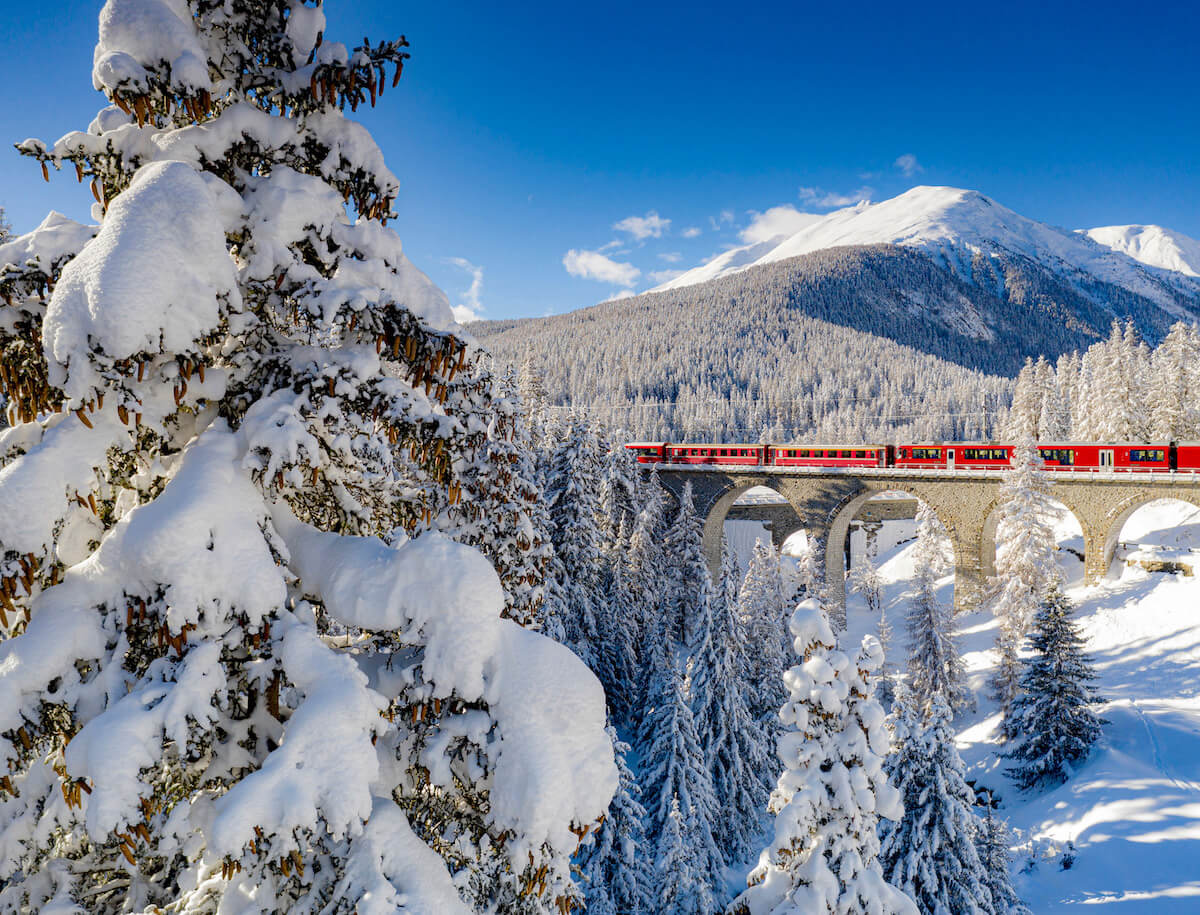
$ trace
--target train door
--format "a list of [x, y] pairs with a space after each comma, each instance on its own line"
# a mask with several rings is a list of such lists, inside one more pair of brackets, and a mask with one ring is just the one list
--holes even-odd
[[947, 469], [953, 470], [955, 467], [955, 449], [951, 448], [947, 448], [946, 465]]
[[1114, 451], [1111, 449], [1100, 449], [1099, 454], [1099, 465], [1101, 469], [1112, 468], [1114, 464]]

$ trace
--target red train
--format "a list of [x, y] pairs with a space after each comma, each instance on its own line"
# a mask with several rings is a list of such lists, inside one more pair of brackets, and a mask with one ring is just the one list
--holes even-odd
[[[803, 445], [686, 443], [655, 442], [626, 444], [639, 463], [646, 463], [798, 467], [859, 467], [913, 469], [1004, 469], [1009, 467], [1013, 446], [993, 443], [949, 443], [874, 445]], [[1040, 443], [1039, 448], [1047, 471], [1200, 472], [1200, 443], [1172, 443]]]

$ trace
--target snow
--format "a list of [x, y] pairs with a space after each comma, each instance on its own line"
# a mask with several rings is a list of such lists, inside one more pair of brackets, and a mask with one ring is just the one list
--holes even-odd
[[1018, 214], [975, 191], [949, 187], [918, 186], [892, 199], [873, 204], [864, 202], [835, 211], [775, 243], [763, 242], [730, 251], [651, 290], [657, 291], [688, 286], [753, 267], [837, 246], [893, 244], [916, 248], [945, 261], [952, 269], [966, 274], [973, 253], [1009, 253], [1030, 258], [1074, 278], [1099, 280], [1121, 286], [1148, 298], [1170, 310], [1178, 310], [1167, 280], [1186, 284], [1193, 294], [1200, 294], [1200, 283], [1193, 282], [1189, 272], [1158, 271], [1159, 263], [1149, 270], [1128, 254], [1081, 234], [1039, 223]]
[[185, 0], [107, 0], [100, 13], [98, 42], [94, 50], [93, 83], [96, 90], [133, 89], [144, 91], [148, 88], [146, 80], [148, 67], [158, 69], [160, 77], [169, 72], [173, 83], [197, 90], [211, 89], [207, 56], [192, 21], [192, 15]]
[[287, 676], [306, 697], [288, 720], [280, 746], [268, 756], [260, 769], [245, 776], [214, 804], [216, 814], [210, 833], [211, 849], [218, 855], [235, 855], [254, 838], [257, 825], [287, 852], [294, 833], [322, 819], [334, 837], [358, 834], [373, 808], [369, 786], [379, 774], [379, 760], [370, 737], [386, 727], [381, 713], [386, 706], [385, 700], [367, 686], [367, 677], [349, 655], [331, 653], [311, 626], [293, 622], [283, 635], [282, 660]]
[[[306, 586], [319, 594], [329, 615], [351, 626], [396, 632], [398, 639], [424, 642], [422, 672], [437, 696], [486, 701], [497, 726], [500, 747], [490, 791], [491, 821], [504, 827], [516, 826], [521, 841], [512, 840], [504, 847], [513, 862], [523, 866], [527, 852], [546, 842], [557, 848], [574, 848], [575, 838], [567, 829], [571, 823], [591, 823], [603, 814], [616, 788], [617, 771], [605, 729], [605, 701], [600, 683], [569, 649], [500, 617], [505, 602], [498, 577], [481, 553], [432, 532], [393, 549], [375, 538], [356, 538], [324, 533], [296, 521], [285, 508], [276, 506], [275, 523]], [[445, 568], [455, 568], [456, 576], [444, 576]]]
[[97, 227], [80, 224], [55, 211], [51, 211], [36, 229], [0, 245], [0, 277], [4, 274], [9, 266], [22, 267], [35, 262], [47, 276], [52, 275], [53, 266], [66, 257], [73, 256], [97, 233]]
[[[1091, 756], [1063, 786], [1045, 793], [1020, 794], [1003, 771], [1011, 763], [998, 758], [994, 730], [1000, 719], [984, 688], [995, 660], [991, 649], [998, 623], [985, 612], [958, 616], [958, 638], [980, 709], [956, 719], [957, 741], [971, 778], [996, 790], [1004, 805], [998, 812], [1014, 829], [1014, 868], [1019, 870], [1029, 858], [1031, 840], [1037, 847], [1038, 866], [1031, 873], [1015, 875], [1014, 884], [1026, 903], [1039, 915], [1055, 915], [1098, 904], [1116, 915], [1152, 915], [1195, 912], [1200, 906], [1200, 876], [1195, 863], [1200, 855], [1200, 614], [1200, 580], [1127, 568], [1115, 562], [1108, 579], [1095, 587], [1082, 584], [1082, 564], [1073, 554], [1060, 552], [1059, 558], [1098, 677], [1096, 688], [1105, 701], [1096, 710], [1109, 722]], [[1143, 506], [1127, 522], [1120, 539], [1180, 549], [1200, 545], [1200, 509], [1176, 501]], [[885, 579], [884, 601], [892, 620], [905, 604], [912, 572], [911, 542], [879, 554], [879, 568]], [[858, 596], [851, 596], [847, 645], [875, 628]], [[1058, 524], [1058, 543], [1075, 545], [1078, 526], [1067, 513]], [[1076, 861], [1067, 871], [1059, 868], [1068, 840], [1076, 847]], [[941, 600], [951, 600], [952, 576], [941, 579]], [[889, 661], [902, 667], [903, 646], [898, 639]], [[888, 522], [884, 528], [911, 528], [911, 522]]]
[[231, 205], [239, 213], [241, 200], [220, 180], [204, 177], [183, 162], [159, 162], [139, 168], [129, 188], [114, 199], [98, 235], [64, 269], [47, 309], [43, 331], [52, 384], [62, 387], [71, 398], [88, 399], [92, 390], [103, 385], [88, 355], [96, 349], [112, 360], [126, 359], [142, 352], [191, 353], [198, 339], [218, 326], [222, 300], [237, 311], [241, 302], [234, 265], [226, 245], [225, 231]]
[[1130, 256], [1142, 263], [1195, 277], [1200, 275], [1200, 242], [1176, 231], [1155, 225], [1125, 225], [1100, 227], [1086, 230], [1086, 235], [1102, 245]]
[[53, 542], [56, 524], [66, 512], [75, 492], [88, 492], [93, 490], [97, 468], [104, 466], [108, 449], [122, 440], [126, 433], [112, 410], [92, 414], [90, 430], [73, 414], [58, 414], [45, 424], [27, 423], [10, 430], [0, 440], [0, 454], [8, 450], [3, 446], [21, 432], [23, 454], [0, 468], [0, 504], [8, 508], [0, 514], [0, 543], [19, 552], [41, 554]]

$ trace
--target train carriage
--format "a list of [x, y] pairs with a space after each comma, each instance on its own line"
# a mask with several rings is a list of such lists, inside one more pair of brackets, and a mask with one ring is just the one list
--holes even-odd
[[891, 457], [891, 446], [876, 445], [842, 446], [809, 445], [805, 446], [771, 445], [768, 449], [768, 463], [774, 466], [791, 467], [888, 467]]
[[669, 463], [690, 464], [743, 465], [757, 466], [763, 464], [764, 454], [764, 445], [746, 443], [738, 444], [678, 444], [666, 443], [665, 448], [665, 458]]

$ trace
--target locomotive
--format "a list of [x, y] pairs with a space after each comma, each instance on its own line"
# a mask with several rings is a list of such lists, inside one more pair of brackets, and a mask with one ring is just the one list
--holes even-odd
[[[810, 468], [886, 468], [932, 470], [999, 470], [1011, 467], [1012, 444], [953, 442], [883, 445], [808, 445], [639, 442], [626, 445], [639, 463], [759, 466]], [[1037, 443], [1046, 470], [1061, 472], [1104, 471], [1167, 473], [1200, 471], [1200, 443], [1047, 443]]]

